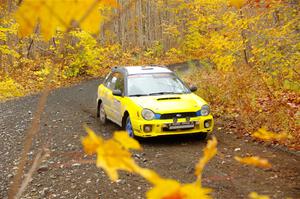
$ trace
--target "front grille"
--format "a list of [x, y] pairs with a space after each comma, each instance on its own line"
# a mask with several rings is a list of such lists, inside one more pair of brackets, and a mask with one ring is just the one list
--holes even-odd
[[188, 118], [195, 117], [197, 116], [196, 112], [185, 112], [181, 113], [175, 113], [161, 114], [160, 119], [166, 119], [181, 118]]

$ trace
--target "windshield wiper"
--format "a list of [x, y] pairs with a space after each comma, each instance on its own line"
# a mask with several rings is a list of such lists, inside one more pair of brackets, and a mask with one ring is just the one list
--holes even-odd
[[171, 94], [184, 94], [181, 92], [154, 92], [156, 93], [151, 93], [148, 95], [158, 95]]

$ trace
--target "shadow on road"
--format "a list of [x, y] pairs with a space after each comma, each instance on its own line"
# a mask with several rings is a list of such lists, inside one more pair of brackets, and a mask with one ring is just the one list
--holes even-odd
[[165, 135], [167, 136], [163, 136], [144, 138], [137, 138], [138, 141], [143, 145], [150, 145], [160, 146], [173, 145], [171, 146], [178, 145], [188, 144], [203, 143], [204, 146], [205, 145], [207, 141], [207, 139], [202, 139], [200, 138], [196, 135]]

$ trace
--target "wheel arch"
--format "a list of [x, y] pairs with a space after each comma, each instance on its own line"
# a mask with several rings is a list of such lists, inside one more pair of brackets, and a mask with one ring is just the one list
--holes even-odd
[[129, 116], [129, 112], [126, 110], [123, 115], [122, 120], [122, 127], [125, 128], [126, 122], [127, 117]]

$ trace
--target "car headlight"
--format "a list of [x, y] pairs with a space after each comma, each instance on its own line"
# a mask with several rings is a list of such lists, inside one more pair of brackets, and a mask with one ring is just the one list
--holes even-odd
[[210, 114], [210, 107], [207, 105], [203, 105], [201, 108], [201, 114], [202, 116], [206, 116]]
[[154, 112], [148, 109], [143, 109], [142, 111], [142, 115], [145, 120], [151, 120], [155, 118], [155, 116]]

